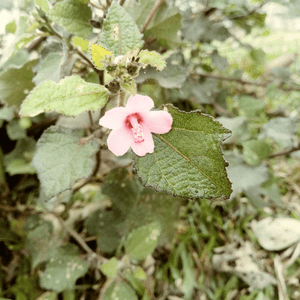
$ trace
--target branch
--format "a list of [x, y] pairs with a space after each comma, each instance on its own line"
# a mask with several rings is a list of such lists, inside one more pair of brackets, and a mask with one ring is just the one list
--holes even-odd
[[273, 158], [275, 157], [288, 155], [292, 153], [300, 150], [300, 144], [296, 147], [294, 147], [289, 150], [284, 151], [273, 154], [268, 157], [269, 158]]
[[152, 9], [148, 17], [142, 27], [140, 32], [143, 33], [144, 33], [151, 20], [156, 12], [160, 6], [164, 1], [165, 0], [157, 0]]
[[[213, 78], [214, 79], [226, 81], [233, 81], [237, 82], [241, 84], [259, 86], [263, 87], [267, 87], [270, 83], [273, 83], [271, 81], [263, 83], [264, 82], [257, 82], [239, 79], [240, 78], [228, 77], [227, 77], [219, 75], [204, 73], [195, 73], [190, 75], [198, 75], [201, 77]], [[279, 85], [277, 85], [277, 89], [278, 88], [285, 91], [300, 91], [300, 87], [292, 86], [283, 87]]]

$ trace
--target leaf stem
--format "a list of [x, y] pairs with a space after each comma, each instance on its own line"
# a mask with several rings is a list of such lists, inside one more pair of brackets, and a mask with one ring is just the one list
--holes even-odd
[[269, 159], [272, 158], [280, 156], [283, 156], [288, 155], [294, 152], [299, 151], [300, 151], [300, 142], [299, 145], [296, 147], [294, 147], [289, 150], [284, 151], [273, 154], [268, 157]]
[[[247, 85], [252, 85], [257, 86], [266, 87], [271, 83], [273, 83], [273, 81], [265, 82], [257, 82], [239, 79], [240, 78], [228, 77], [227, 77], [219, 75], [204, 73], [193, 73], [190, 75], [195, 76], [197, 76], [216, 79], [218, 80], [231, 81], [239, 82], [239, 83]], [[277, 89], [278, 88], [285, 91], [300, 91], [300, 87], [293, 86], [283, 87], [279, 85], [277, 85]]]
[[157, 0], [152, 9], [148, 17], [142, 27], [140, 31], [142, 33], [144, 33], [147, 28], [147, 27], [149, 24], [154, 15], [160, 6], [164, 1], [165, 0]]

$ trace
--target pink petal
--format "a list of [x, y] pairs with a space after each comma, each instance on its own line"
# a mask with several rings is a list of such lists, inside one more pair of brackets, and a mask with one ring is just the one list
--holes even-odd
[[132, 150], [139, 156], [145, 156], [147, 152], [148, 153], [152, 153], [154, 150], [154, 144], [153, 139], [151, 133], [147, 127], [143, 125], [144, 141], [140, 143], [135, 143], [134, 141], [131, 145]]
[[142, 113], [143, 121], [150, 131], [156, 133], [166, 133], [171, 130], [171, 126], [173, 121], [171, 114], [165, 111], [151, 111], [147, 113]]
[[106, 112], [104, 116], [100, 119], [99, 124], [102, 126], [112, 129], [116, 129], [121, 127], [124, 125], [124, 121], [128, 114], [128, 113], [125, 108], [121, 107], [116, 107], [118, 108], [114, 108]]
[[126, 110], [129, 112], [136, 112], [149, 111], [153, 106], [154, 108], [154, 103], [152, 99], [149, 97], [136, 94], [137, 95], [129, 97], [128, 102], [127, 100]]
[[108, 137], [107, 142], [108, 147], [111, 152], [118, 156], [125, 154], [128, 150], [131, 144], [135, 142], [133, 140], [133, 135], [130, 131], [123, 127], [121, 127], [121, 128], [113, 130]]

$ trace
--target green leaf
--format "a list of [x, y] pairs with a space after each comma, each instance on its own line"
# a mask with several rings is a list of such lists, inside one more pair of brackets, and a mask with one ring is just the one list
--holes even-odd
[[87, 110], [95, 111], [104, 106], [107, 102], [108, 92], [106, 88], [101, 85], [86, 82], [78, 76], [72, 76], [70, 77], [66, 77], [57, 84], [51, 81], [46, 81], [34, 89], [23, 102], [20, 113], [21, 116], [34, 116], [47, 111], [56, 111], [71, 116], [77, 115]]
[[145, 188], [140, 195], [137, 200], [132, 206], [132, 208], [129, 213], [126, 214], [126, 218], [124, 223], [119, 226], [122, 235], [127, 235], [134, 229], [147, 224], [154, 222], [158, 222], [161, 226], [161, 235], [159, 236], [158, 245], [164, 245], [172, 241], [173, 237], [174, 239], [175, 229], [174, 224], [178, 223], [179, 208], [181, 204], [181, 198], [174, 198], [173, 196], [162, 193], [158, 193], [152, 189], [148, 188]]
[[6, 127], [8, 137], [12, 140], [16, 140], [20, 139], [25, 138], [27, 137], [26, 130], [20, 127], [19, 123], [19, 119], [14, 119], [8, 123]]
[[144, 64], [145, 65], [149, 65], [156, 68], [158, 71], [162, 71], [166, 66], [166, 63], [164, 59], [158, 52], [154, 51], [142, 50], [139, 54], [140, 59], [139, 62]]
[[29, 92], [34, 86], [34, 84], [32, 81], [34, 74], [31, 68], [35, 65], [37, 61], [35, 60], [27, 63], [21, 68], [10, 68], [0, 73], [0, 99], [5, 102], [7, 106], [15, 106], [19, 107]]
[[177, 33], [181, 26], [182, 17], [178, 10], [174, 8], [170, 8], [165, 2], [163, 2], [156, 14], [149, 24], [145, 33], [145, 38], [151, 37], [155, 37], [161, 45], [167, 48], [174, 48], [180, 44], [181, 42]]
[[101, 265], [100, 268], [101, 272], [107, 277], [110, 278], [115, 278], [117, 274], [118, 266], [118, 262], [116, 258], [114, 257], [113, 257], [106, 263]]
[[155, 146], [154, 152], [143, 157], [135, 156], [135, 167], [144, 184], [150, 186], [159, 191], [163, 191], [177, 196], [189, 198], [210, 198], [221, 197], [228, 198], [231, 193], [231, 184], [227, 177], [225, 168], [227, 164], [222, 157], [221, 142], [229, 136], [230, 131], [225, 128], [211, 117], [203, 114], [199, 111], [195, 111], [188, 113], [181, 111], [170, 105], [165, 105], [164, 110], [169, 112], [173, 118], [173, 122], [171, 131], [163, 135], [155, 134], [153, 136]]
[[13, 151], [12, 151], [4, 156], [4, 163], [6, 170], [10, 175], [23, 174], [29, 173], [30, 174], [34, 174], [35, 170], [31, 164], [31, 161], [35, 151], [35, 140], [32, 138], [25, 138], [27, 139], [18, 140], [16, 146]]
[[92, 171], [94, 164], [94, 160], [93, 155], [98, 151], [99, 147], [98, 142], [94, 140], [90, 140], [84, 144], [80, 142], [80, 136], [74, 131], [70, 129], [56, 126], [52, 126], [43, 132], [43, 134], [37, 144], [37, 150], [32, 162], [37, 171], [38, 176], [41, 182], [41, 186], [44, 192], [46, 197], [50, 198], [55, 195], [65, 190], [72, 188], [73, 184], [80, 179], [88, 177]]
[[28, 230], [26, 241], [26, 245], [28, 248], [32, 259], [31, 264], [33, 269], [40, 263], [48, 260], [51, 252], [55, 244], [54, 243], [52, 232], [53, 227], [51, 223], [47, 221], [42, 220], [39, 216], [29, 216], [24, 226], [24, 230]]
[[101, 70], [103, 69], [103, 63], [99, 62], [101, 61], [104, 59], [105, 59], [106, 54], [107, 56], [111, 56], [113, 53], [100, 45], [96, 44], [92, 44], [90, 50], [91, 58], [95, 66]]
[[52, 290], [59, 293], [63, 291], [70, 290], [74, 289], [77, 279], [85, 275], [90, 264], [86, 261], [81, 260], [78, 256], [74, 255], [69, 255], [66, 253], [61, 253], [61, 255], [57, 255], [51, 258], [49, 262], [47, 263], [45, 271], [41, 274], [40, 279], [40, 286], [45, 289]]
[[110, 50], [117, 56], [125, 53], [130, 50], [134, 50], [143, 46], [142, 35], [141, 35], [137, 26], [130, 16], [123, 7], [118, 4], [119, 3], [114, 2], [111, 6], [109, 10], [103, 25], [103, 29], [100, 38], [101, 45]]
[[161, 72], [157, 72], [154, 68], [147, 68], [144, 72], [142, 71], [136, 79], [136, 83], [141, 83], [148, 79], [155, 79], [161, 87], [172, 89], [173, 88], [180, 88], [185, 81], [187, 77], [187, 73], [185, 69], [181, 66], [177, 65], [168, 64], [166, 68], [162, 71]]
[[243, 162], [242, 156], [231, 153], [225, 156], [227, 161], [229, 162], [229, 166], [227, 171], [229, 179], [232, 183], [232, 187], [233, 191], [231, 195], [232, 200], [238, 193], [244, 192], [254, 206], [259, 207], [265, 206], [262, 199], [260, 195], [261, 191], [260, 190], [261, 185], [269, 179], [269, 171], [266, 165], [262, 164], [258, 166], [249, 166]]
[[127, 300], [138, 300], [138, 298], [135, 292], [128, 283], [122, 281], [119, 281], [111, 283], [107, 289], [104, 294], [103, 300], [114, 300], [118, 299]]
[[223, 126], [231, 130], [232, 132], [232, 136], [227, 139], [224, 143], [225, 144], [229, 144], [231, 143], [238, 144], [249, 139], [250, 135], [250, 132], [249, 127], [244, 116], [238, 116], [240, 117], [229, 118], [225, 117], [221, 117], [217, 119]]
[[69, 32], [83, 38], [88, 38], [92, 33], [92, 28], [90, 24], [90, 21], [92, 17], [92, 12], [88, 5], [79, 2], [75, 0], [65, 0], [67, 1], [60, 2], [55, 5], [48, 14], [49, 18], [55, 22], [56, 22], [65, 28]]
[[48, 12], [49, 10], [49, 6], [47, 0], [35, 0], [36, 5], [38, 5], [44, 12]]
[[156, 247], [158, 242], [158, 238], [161, 232], [161, 227], [158, 222], [154, 222], [138, 228], [132, 231], [127, 237], [125, 243], [125, 250], [127, 254], [129, 254], [132, 259], [139, 260], [143, 260], [149, 255], [153, 252]]
[[7, 24], [6, 23], [5, 29], [6, 33], [13, 33], [13, 34], [15, 33], [17, 28], [16, 23], [16, 21], [13, 21], [11, 22]]
[[271, 119], [268, 123], [264, 124], [264, 125], [260, 134], [259, 137], [260, 138], [270, 137], [280, 144], [281, 146], [286, 147], [292, 147], [293, 145], [293, 141], [295, 138], [294, 134], [296, 134], [299, 123], [297, 119], [281, 117], [278, 117]]
[[244, 143], [243, 144], [243, 155], [244, 159], [249, 165], [253, 165], [254, 166], [260, 164], [262, 160], [268, 158], [270, 154], [271, 150], [269, 144], [262, 140], [251, 140]]
[[89, 49], [89, 41], [76, 36], [72, 38], [72, 41], [74, 45], [80, 47], [83, 52], [87, 52]]
[[263, 100], [254, 98], [253, 97], [242, 95], [244, 96], [239, 97], [238, 100], [239, 106], [240, 108], [243, 112], [245, 116], [250, 117], [256, 117], [258, 114], [260, 112], [264, 110], [265, 110], [265, 104]]
[[36, 85], [40, 85], [43, 81], [47, 80], [51, 80], [55, 82], [58, 82], [61, 78], [61, 69], [63, 58], [62, 54], [53, 52], [55, 53], [49, 53], [41, 63], [40, 68], [36, 75], [33, 79]]
[[219, 55], [217, 50], [214, 50], [211, 57], [212, 59], [213, 64], [215, 65], [217, 69], [223, 71], [227, 68], [228, 64], [228, 63], [226, 58]]

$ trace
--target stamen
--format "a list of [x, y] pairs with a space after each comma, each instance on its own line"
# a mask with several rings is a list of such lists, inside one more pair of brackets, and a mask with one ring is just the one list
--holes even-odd
[[133, 132], [134, 142], [136, 143], [140, 143], [144, 141], [143, 133], [143, 129], [141, 125], [140, 126], [140, 122], [142, 122], [142, 119], [138, 113], [136, 113], [127, 117], [125, 121], [126, 126]]

